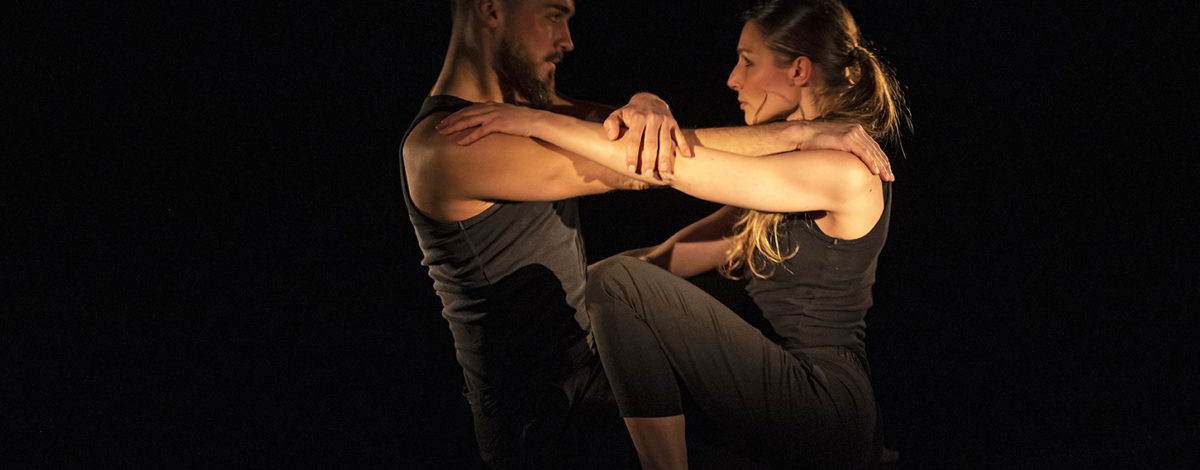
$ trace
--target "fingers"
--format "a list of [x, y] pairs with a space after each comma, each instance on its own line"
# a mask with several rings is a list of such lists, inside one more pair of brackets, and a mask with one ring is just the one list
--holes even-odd
[[872, 169], [872, 173], [880, 176], [883, 181], [894, 181], [895, 177], [892, 171], [889, 160], [876, 141], [860, 128], [860, 132], [858, 140], [858, 151], [863, 155], [864, 161], [870, 160], [869, 164]]
[[845, 146], [846, 150], [859, 157], [862, 162], [868, 167], [873, 174], [877, 175], [884, 181], [894, 181], [894, 177], [889, 160], [877, 143], [866, 131], [861, 125], [855, 124], [842, 137], [843, 142], [841, 145]]
[[890, 161], [887, 156], [878, 145], [872, 140], [874, 144], [874, 148], [882, 162], [884, 177], [884, 181], [894, 181], [895, 178]]
[[457, 141], [457, 144], [462, 145], [469, 145], [475, 142], [491, 133], [490, 131], [481, 126], [472, 131], [462, 138]]
[[691, 144], [685, 137], [683, 131], [676, 124], [672, 126], [671, 132], [675, 143], [678, 148], [681, 155], [687, 158], [691, 158], [694, 157], [694, 150]]
[[860, 124], [853, 124], [848, 130], [844, 136], [844, 144], [850, 152], [858, 156], [863, 163], [869, 168], [872, 174], [876, 175], [880, 175], [879, 160], [877, 152], [872, 147], [877, 146]]
[[641, 165], [640, 167], [642, 175], [650, 175], [654, 173], [659, 154], [660, 130], [662, 122], [661, 117], [652, 115], [645, 125], [642, 150], [641, 155]]
[[434, 126], [440, 135], [451, 135], [470, 128], [476, 128], [459, 139], [455, 142], [460, 145], [469, 145], [496, 131], [488, 126], [498, 117], [497, 108], [490, 103], [469, 106], [447, 116]]
[[672, 138], [672, 128], [667, 126], [661, 126], [659, 132], [659, 144], [657, 170], [662, 176], [667, 177], [673, 174], [674, 166], [674, 159], [676, 155], [676, 149], [675, 144]]
[[446, 124], [442, 127], [438, 128], [438, 132], [443, 135], [450, 135], [468, 128], [480, 125], [481, 121], [479, 117], [472, 117], [468, 118], [463, 118], [457, 119], [453, 122]]
[[491, 120], [491, 115], [480, 115], [470, 117], [463, 120], [451, 127], [438, 131], [445, 135], [449, 135], [464, 130], [474, 128], [470, 132], [460, 138], [455, 142], [459, 145], [469, 145], [477, 141], [487, 135], [493, 132], [488, 125]]
[[641, 119], [635, 116], [629, 124], [629, 129], [626, 135], [627, 140], [626, 147], [626, 164], [630, 172], [637, 173], [639, 160], [645, 128], [645, 122]]
[[867, 134], [865, 130], [860, 127], [859, 129], [860, 138], [860, 142], [863, 147], [864, 155], [869, 155], [873, 162], [873, 173], [878, 175], [885, 181], [894, 181], [894, 175], [892, 172], [890, 162], [876, 141]]
[[881, 176], [884, 181], [894, 181], [895, 179], [890, 163], [886, 156], [882, 151], [877, 149]]
[[441, 135], [448, 135], [481, 123], [481, 116], [493, 112], [493, 108], [486, 104], [474, 105], [465, 108], [444, 117], [435, 127]]
[[458, 132], [473, 128], [473, 130], [457, 140], [456, 143], [460, 145], [469, 145], [477, 141], [483, 137], [495, 131], [488, 125], [491, 120], [491, 115], [481, 115], [465, 118], [451, 125], [439, 130], [439, 133], [443, 135], [451, 135]]
[[619, 133], [622, 121], [620, 108], [609, 115], [603, 123], [604, 129], [609, 140], [615, 140], [619, 137], [620, 133]]

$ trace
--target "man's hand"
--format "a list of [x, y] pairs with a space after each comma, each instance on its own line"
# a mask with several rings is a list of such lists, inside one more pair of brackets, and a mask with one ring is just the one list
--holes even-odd
[[621, 127], [628, 128], [627, 134], [633, 134], [626, 145], [626, 163], [630, 171], [637, 172], [647, 176], [656, 172], [663, 178], [669, 178], [673, 173], [675, 152], [689, 159], [694, 156], [693, 149], [687, 141], [665, 102], [652, 93], [638, 93], [631, 98], [628, 104], [610, 114], [603, 124], [609, 139], [616, 140], [622, 136]]
[[789, 121], [795, 124], [800, 133], [797, 139], [797, 150], [837, 150], [851, 153], [860, 158], [874, 174], [879, 175], [883, 181], [894, 181], [895, 177], [892, 171], [889, 160], [877, 143], [865, 130], [861, 125], [854, 123], [820, 122], [804, 121]]

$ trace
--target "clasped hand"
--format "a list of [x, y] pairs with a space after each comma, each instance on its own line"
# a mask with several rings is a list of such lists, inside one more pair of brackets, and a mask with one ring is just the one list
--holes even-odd
[[611, 113], [603, 124], [607, 137], [611, 140], [627, 137], [624, 146], [626, 165], [629, 171], [663, 180], [669, 180], [674, 171], [674, 160], [678, 154], [688, 159], [694, 156], [694, 150], [687, 140], [665, 101], [653, 94], [642, 92], [634, 95], [627, 104]]

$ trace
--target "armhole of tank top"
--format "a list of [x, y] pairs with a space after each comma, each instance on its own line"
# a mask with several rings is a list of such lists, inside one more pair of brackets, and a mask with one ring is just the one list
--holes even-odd
[[875, 237], [881, 229], [882, 223], [885, 219], [890, 219], [891, 199], [891, 183], [885, 181], [883, 184], [882, 195], [884, 199], [884, 206], [879, 217], [868, 233], [856, 239], [841, 239], [830, 236], [823, 232], [817, 224], [813, 220], [809, 218], [807, 213], [803, 213], [804, 229], [822, 241], [831, 244], [839, 245], [844, 244], [853, 244], [864, 243]]
[[479, 213], [465, 219], [457, 221], [442, 221], [431, 217], [418, 208], [412, 200], [409, 191], [406, 169], [404, 169], [403, 156], [401, 151], [401, 178], [405, 178], [402, 185], [402, 196], [408, 209], [424, 223], [441, 228], [452, 228], [457, 227], [463, 229], [468, 228], [480, 222], [499, 210], [504, 203], [502, 202], [492, 201], [491, 205]]
[[[401, 143], [400, 156], [400, 169], [402, 181], [402, 195], [407, 209], [424, 223], [440, 228], [458, 228], [464, 230], [480, 222], [499, 210], [503, 203], [496, 201], [479, 213], [459, 221], [442, 221], [431, 217], [418, 208], [412, 200], [404, 162], [403, 147], [412, 130], [421, 122], [437, 111], [431, 111], [411, 125], [404, 135]], [[430, 99], [458, 98], [448, 95], [427, 96], [427, 104]], [[423, 113], [426, 104], [421, 107]]]

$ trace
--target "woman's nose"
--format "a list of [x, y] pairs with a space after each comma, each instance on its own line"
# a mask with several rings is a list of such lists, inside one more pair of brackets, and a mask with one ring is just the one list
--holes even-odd
[[740, 81], [738, 77], [737, 78], [737, 73], [736, 69], [732, 71], [727, 79], [727, 86], [734, 90], [738, 90], [740, 86]]

